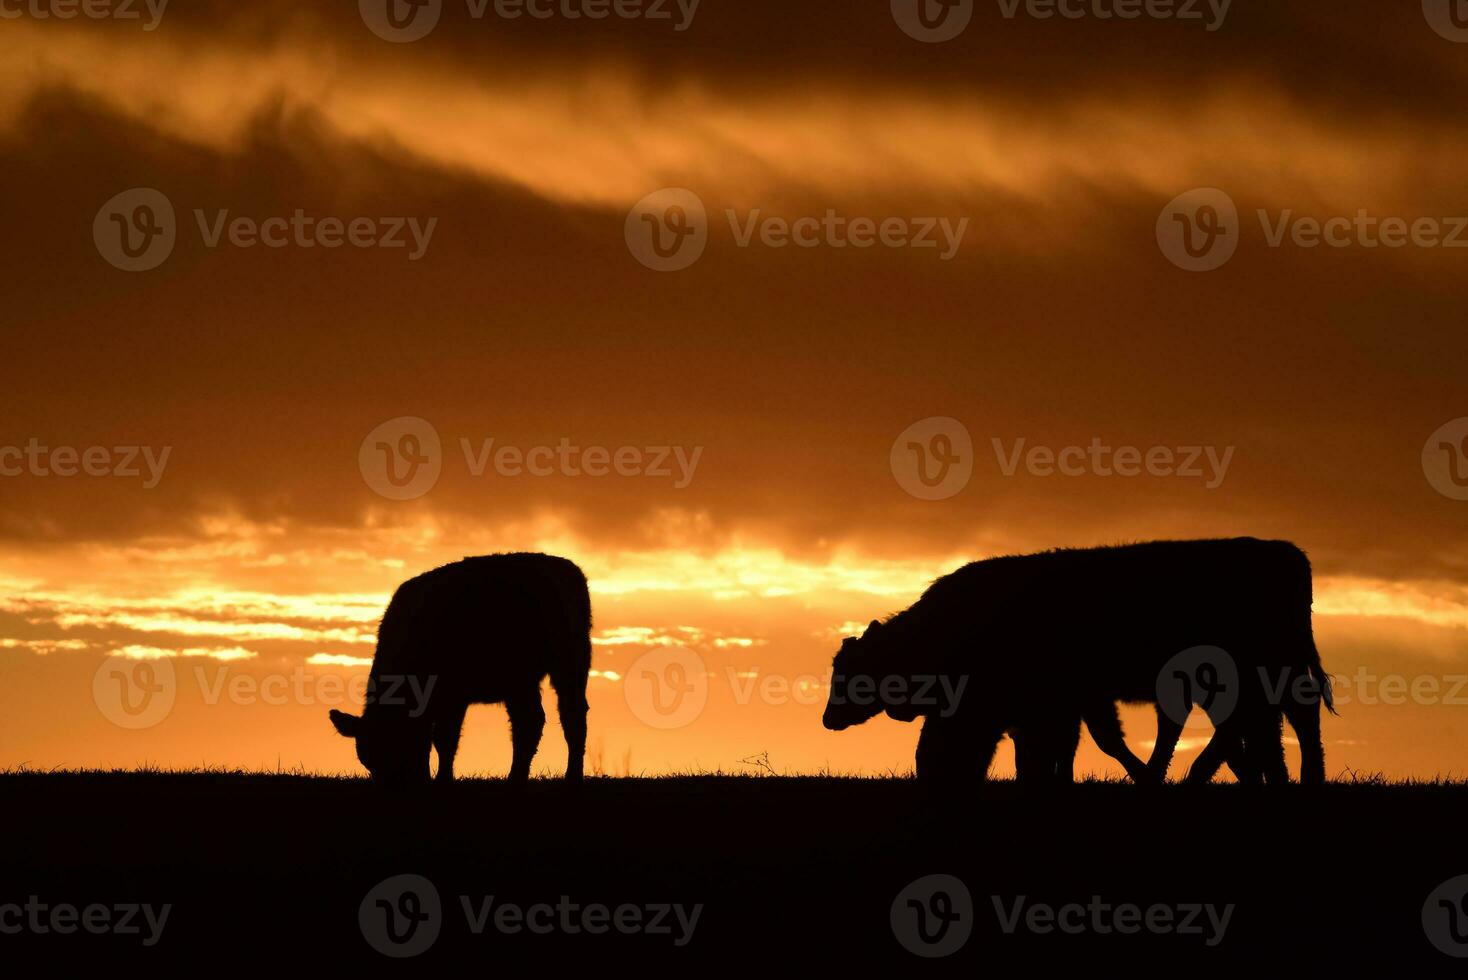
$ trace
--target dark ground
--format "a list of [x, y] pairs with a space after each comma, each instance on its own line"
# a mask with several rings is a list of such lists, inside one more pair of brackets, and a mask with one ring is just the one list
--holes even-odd
[[[0, 934], [0, 954], [14, 966], [33, 956], [102, 956], [115, 968], [139, 961], [199, 966], [247, 961], [296, 971], [312, 963], [394, 965], [368, 945], [357, 917], [368, 891], [389, 876], [413, 872], [432, 880], [442, 900], [441, 933], [430, 948], [401, 967], [502, 967], [572, 958], [608, 965], [636, 956], [647, 966], [720, 965], [716, 974], [821, 970], [849, 963], [864, 975], [884, 965], [915, 972], [997, 970], [1002, 975], [1080, 963], [1106, 972], [1157, 964], [1177, 976], [1240, 962], [1273, 972], [1282, 951], [1324, 973], [1360, 977], [1381, 968], [1421, 975], [1461, 973], [1465, 963], [1434, 950], [1423, 931], [1422, 908], [1433, 888], [1468, 869], [1468, 785], [1332, 785], [1320, 791], [1170, 786], [1156, 791], [1099, 782], [1039, 794], [998, 782], [959, 799], [930, 799], [910, 780], [751, 777], [595, 778], [576, 791], [544, 780], [517, 794], [502, 782], [472, 780], [418, 799], [387, 798], [363, 780], [268, 775], [0, 773], [6, 844], [0, 871], [0, 907], [9, 902], [173, 905], [157, 945], [144, 949], [141, 936]], [[470, 933], [460, 896], [516, 903], [703, 904], [691, 942], [676, 948], [673, 936]], [[1002, 932], [992, 896], [1010, 908], [1019, 895], [1031, 903], [1235, 904], [1223, 941], [1209, 949], [1207, 918], [1201, 935]], [[946, 958], [920, 959], [900, 945], [889, 918], [895, 898], [913, 880], [938, 872], [962, 879], [972, 895], [971, 937]]]

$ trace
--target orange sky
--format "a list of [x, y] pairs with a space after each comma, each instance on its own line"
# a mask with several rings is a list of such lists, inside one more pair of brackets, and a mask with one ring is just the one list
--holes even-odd
[[[286, 3], [171, 5], [155, 31], [113, 21], [8, 19], [0, 32], [0, 193], [12, 235], [0, 237], [7, 364], [0, 446], [169, 448], [155, 487], [145, 477], [0, 475], [0, 765], [294, 765], [355, 771], [355, 759], [324, 719], [364, 674], [376, 618], [397, 581], [462, 554], [534, 548], [571, 556], [589, 572], [597, 624], [591, 746], [606, 772], [726, 767], [766, 750], [777, 769], [879, 771], [910, 766], [915, 729], [883, 719], [839, 735], [820, 729], [821, 677], [845, 627], [905, 607], [934, 576], [993, 553], [1155, 538], [1250, 534], [1296, 540], [1316, 563], [1318, 636], [1326, 667], [1349, 685], [1326, 731], [1328, 769], [1462, 775], [1468, 704], [1468, 503], [1437, 491], [1421, 460], [1429, 435], [1467, 413], [1464, 253], [1449, 248], [1271, 247], [1258, 216], [1438, 218], [1468, 214], [1460, 176], [1468, 135], [1459, 106], [1468, 49], [1434, 34], [1416, 6], [1353, 1], [1325, 8], [1237, 1], [1217, 32], [1179, 23], [1010, 20], [981, 3], [962, 37], [930, 46], [905, 37], [882, 2], [846, 8], [704, 1], [687, 31], [648, 21], [472, 20], [454, 3], [423, 41], [390, 45], [367, 31], [352, 5], [306, 12]], [[195, 218], [291, 216], [435, 221], [426, 249], [210, 247]], [[741, 246], [725, 212], [771, 217], [940, 218], [964, 229], [957, 249]], [[1025, 446], [1207, 447], [1232, 453], [1222, 479], [1005, 473], [1004, 453]], [[677, 447], [696, 461], [686, 477], [474, 474], [473, 453], [494, 446]], [[1237, 254], [1217, 272], [1184, 273], [1160, 252], [1155, 231], [1164, 204], [1196, 186], [1225, 189], [1242, 215]], [[659, 273], [637, 264], [623, 239], [629, 208], [660, 187], [690, 188], [708, 209], [708, 247], [689, 269]], [[130, 274], [108, 265], [91, 236], [99, 207], [136, 187], [157, 188], [177, 211], [177, 245], [158, 269]], [[900, 432], [932, 416], [958, 419], [972, 438], [971, 478], [953, 497], [920, 501], [895, 478], [889, 454]], [[439, 480], [415, 500], [387, 500], [364, 479], [358, 450], [380, 424], [425, 418], [441, 439]], [[696, 653], [708, 692], [703, 712], [670, 731], [645, 723], [626, 679], [637, 658], [678, 648]], [[99, 711], [93, 679], [110, 655], [173, 672], [173, 708], [152, 727], [128, 731]], [[471, 713], [461, 771], [503, 771], [510, 751], [500, 708]], [[559, 768], [565, 750], [551, 729], [537, 767]], [[1133, 744], [1151, 737], [1146, 711], [1127, 714]], [[1110, 771], [1087, 743], [1080, 768]]]

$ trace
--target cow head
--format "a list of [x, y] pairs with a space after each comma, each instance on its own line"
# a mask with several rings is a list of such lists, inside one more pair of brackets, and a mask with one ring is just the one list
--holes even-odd
[[429, 730], [426, 724], [408, 719], [386, 718], [369, 714], [358, 716], [332, 709], [328, 716], [339, 734], [354, 739], [358, 758], [375, 782], [387, 785], [405, 785], [428, 781]]
[[866, 721], [883, 710], [879, 687], [885, 674], [878, 639], [884, 625], [874, 619], [861, 638], [845, 637], [833, 663], [828, 702], [823, 715], [823, 724], [828, 730], [838, 731]]

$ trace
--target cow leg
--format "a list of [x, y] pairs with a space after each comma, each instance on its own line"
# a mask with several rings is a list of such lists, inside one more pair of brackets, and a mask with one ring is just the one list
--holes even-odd
[[1262, 773], [1251, 759], [1247, 746], [1243, 741], [1236, 739], [1225, 755], [1227, 764], [1240, 784], [1255, 786], [1262, 784]]
[[438, 756], [438, 770], [435, 778], [438, 783], [445, 784], [453, 781], [454, 777], [453, 767], [456, 754], [459, 746], [463, 723], [468, 705], [461, 705], [450, 709], [432, 721], [432, 744]]
[[1159, 704], [1156, 711], [1157, 721], [1157, 733], [1152, 754], [1147, 763], [1148, 778], [1151, 782], [1160, 784], [1166, 781], [1168, 771], [1179, 741], [1184, 730], [1184, 725], [1173, 720]]
[[1326, 779], [1323, 745], [1320, 727], [1320, 700], [1305, 702], [1289, 699], [1284, 706], [1284, 712], [1296, 734], [1301, 750], [1301, 761], [1300, 780], [1303, 785], [1322, 785]]
[[588, 706], [585, 694], [587, 674], [583, 671], [568, 677], [551, 675], [551, 683], [557, 694], [558, 713], [568, 750], [568, 757], [565, 777], [567, 781], [578, 781], [583, 778]]
[[942, 750], [941, 738], [937, 730], [936, 717], [924, 718], [916, 748], [914, 768], [915, 778], [923, 782], [931, 782], [936, 778], [941, 767], [940, 754]]
[[1118, 711], [1114, 702], [1104, 702], [1091, 705], [1087, 708], [1084, 717], [1087, 728], [1098, 747], [1108, 755], [1120, 762], [1133, 782], [1146, 785], [1152, 781], [1147, 767], [1126, 745]]
[[1241, 733], [1239, 725], [1231, 720], [1218, 726], [1209, 742], [1189, 769], [1184, 778], [1185, 783], [1197, 785], [1210, 782], [1224, 762], [1227, 755], [1237, 747]]
[[1033, 716], [1009, 731], [1015, 747], [1016, 781], [1024, 785], [1070, 784], [1074, 777], [1074, 756], [1079, 743], [1081, 718], [1078, 714], [1064, 718], [1049, 714]]
[[1014, 746], [1016, 782], [1026, 785], [1048, 782], [1054, 777], [1055, 769], [1054, 756], [1047, 746], [1043, 744], [1041, 726], [1029, 724], [1024, 727], [1012, 729], [1009, 733]]
[[935, 715], [924, 718], [915, 754], [915, 776], [922, 783], [935, 784], [953, 781], [958, 774], [955, 759], [958, 754], [955, 747], [956, 735], [952, 723]]
[[532, 760], [536, 752], [543, 732], [545, 717], [538, 686], [530, 693], [507, 701], [506, 705], [511, 727], [513, 753], [509, 781], [514, 784], [522, 784], [528, 781]]
[[989, 727], [977, 730], [952, 718], [930, 715], [925, 717], [918, 742], [915, 761], [915, 773], [918, 780], [930, 786], [949, 786], [959, 784], [965, 777], [985, 782], [997, 748], [1004, 735], [1003, 728]]
[[1056, 783], [1068, 785], [1074, 782], [1074, 767], [1081, 737], [1082, 715], [1065, 720], [1056, 727], [1054, 740], [1051, 746], [1052, 759], [1051, 763], [1052, 777]]
[[1245, 756], [1252, 767], [1256, 767], [1268, 785], [1287, 785], [1290, 781], [1285, 759], [1282, 735], [1282, 714], [1271, 707], [1250, 718], [1250, 727], [1245, 736]]

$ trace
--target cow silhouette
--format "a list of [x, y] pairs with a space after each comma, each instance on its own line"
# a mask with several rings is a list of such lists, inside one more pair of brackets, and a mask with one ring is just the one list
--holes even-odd
[[585, 695], [591, 656], [589, 591], [584, 574], [572, 561], [544, 554], [520, 553], [465, 558], [412, 578], [398, 587], [382, 619], [364, 713], [359, 717], [333, 709], [329, 716], [338, 733], [355, 739], [358, 758], [377, 782], [396, 784], [428, 781], [430, 744], [438, 753], [437, 781], [450, 783], [465, 714], [470, 704], [505, 703], [511, 725], [513, 753], [510, 782], [525, 783], [545, 725], [540, 685], [548, 675], [558, 697], [558, 711], [568, 748], [567, 780], [582, 778], [588, 708]]
[[[1209, 701], [1215, 691], [1188, 686], [1184, 698], [1209, 710], [1216, 734], [1188, 773], [1189, 782], [1207, 781], [1227, 759], [1242, 778], [1287, 783], [1280, 722], [1287, 717], [1301, 744], [1301, 782], [1324, 782], [1324, 756], [1319, 727], [1320, 705], [1331, 707], [1329, 684], [1313, 640], [1311, 571], [1305, 554], [1289, 542], [1240, 539], [1173, 541], [1003, 557], [972, 563], [934, 582], [912, 607], [844, 642], [836, 657], [824, 725], [837, 731], [883, 713], [903, 722], [925, 717], [917, 768], [924, 779], [985, 772], [1005, 731], [1017, 733], [1017, 759], [1058, 772], [1067, 743], [1072, 759], [1079, 718], [1085, 718], [1099, 746], [1120, 761], [1134, 779], [1160, 780], [1182, 727], [1173, 710], [1159, 730], [1159, 765], [1146, 768], [1124, 745], [1114, 703], [1156, 703], [1179, 655], [1210, 649], [1229, 662], [1227, 710]], [[1027, 735], [1038, 747], [1024, 748]]]

